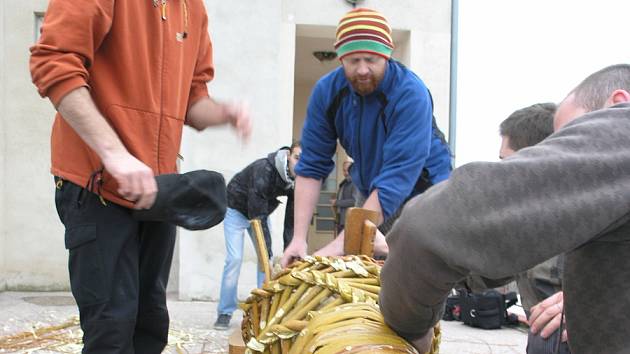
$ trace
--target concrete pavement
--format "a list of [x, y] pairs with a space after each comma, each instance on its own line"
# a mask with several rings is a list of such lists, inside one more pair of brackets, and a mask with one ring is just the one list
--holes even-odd
[[[197, 302], [179, 301], [173, 296], [168, 302], [172, 326], [172, 345], [167, 348], [166, 353], [178, 353], [176, 343], [186, 353], [227, 353], [229, 333], [239, 328], [241, 316], [239, 311], [232, 320], [232, 328], [228, 331], [218, 331], [211, 329], [216, 316], [216, 302]], [[39, 292], [35, 293], [11, 292], [1, 292], [0, 297], [0, 337], [31, 330], [32, 326], [39, 327], [57, 325], [79, 314], [70, 293]], [[442, 322], [442, 342], [440, 348], [440, 354], [502, 354], [525, 353], [527, 334], [521, 329], [480, 330], [466, 326], [459, 322]], [[53, 353], [50, 351], [40, 350], [33, 353]], [[69, 347], [74, 350], [80, 347]]]

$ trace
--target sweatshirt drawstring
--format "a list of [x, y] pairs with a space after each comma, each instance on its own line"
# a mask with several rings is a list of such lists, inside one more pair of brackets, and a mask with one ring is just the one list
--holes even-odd
[[[102, 166], [100, 169], [93, 172], [90, 177], [85, 188], [86, 191], [96, 194], [99, 198], [101, 202], [104, 206], [108, 206], [106, 202], [102, 196], [102, 186], [104, 182], [102, 177], [104, 169]], [[87, 196], [87, 193], [84, 193], [80, 199], [79, 203], [82, 204]]]
[[188, 14], [188, 0], [183, 0], [182, 3], [183, 12], [184, 16], [184, 28], [183, 33], [182, 35], [183, 39], [187, 38], [188, 32], [189, 12]]
[[[181, 33], [181, 38], [183, 39], [187, 38], [188, 34], [189, 22], [189, 11], [188, 0], [180, 0], [181, 4], [183, 17], [183, 30]], [[162, 20], [167, 21], [167, 0], [152, 0], [153, 6], [157, 8], [160, 4], [160, 11]]]

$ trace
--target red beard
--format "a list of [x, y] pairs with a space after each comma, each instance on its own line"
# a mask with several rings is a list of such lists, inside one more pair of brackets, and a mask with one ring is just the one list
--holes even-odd
[[[377, 88], [379, 81], [373, 75], [369, 75], [369, 76], [361, 79], [357, 76], [353, 76], [350, 80], [352, 86], [357, 93], [361, 95], [367, 95], [373, 92]], [[368, 78], [370, 80], [364, 80]]]

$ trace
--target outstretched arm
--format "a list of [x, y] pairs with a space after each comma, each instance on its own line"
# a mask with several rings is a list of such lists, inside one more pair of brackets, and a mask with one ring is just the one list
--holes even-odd
[[248, 139], [251, 133], [252, 125], [248, 107], [242, 103], [220, 103], [209, 97], [204, 97], [196, 101], [189, 109], [187, 113], [186, 120], [187, 124], [199, 131], [203, 130], [209, 127], [228, 124], [236, 129], [239, 136], [244, 139]]

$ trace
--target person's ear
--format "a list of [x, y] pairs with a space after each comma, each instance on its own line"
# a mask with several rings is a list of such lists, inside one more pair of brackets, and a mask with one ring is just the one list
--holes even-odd
[[630, 94], [628, 91], [621, 89], [617, 89], [611, 94], [607, 101], [607, 105], [605, 106], [612, 106], [617, 104], [626, 102], [630, 102]]

